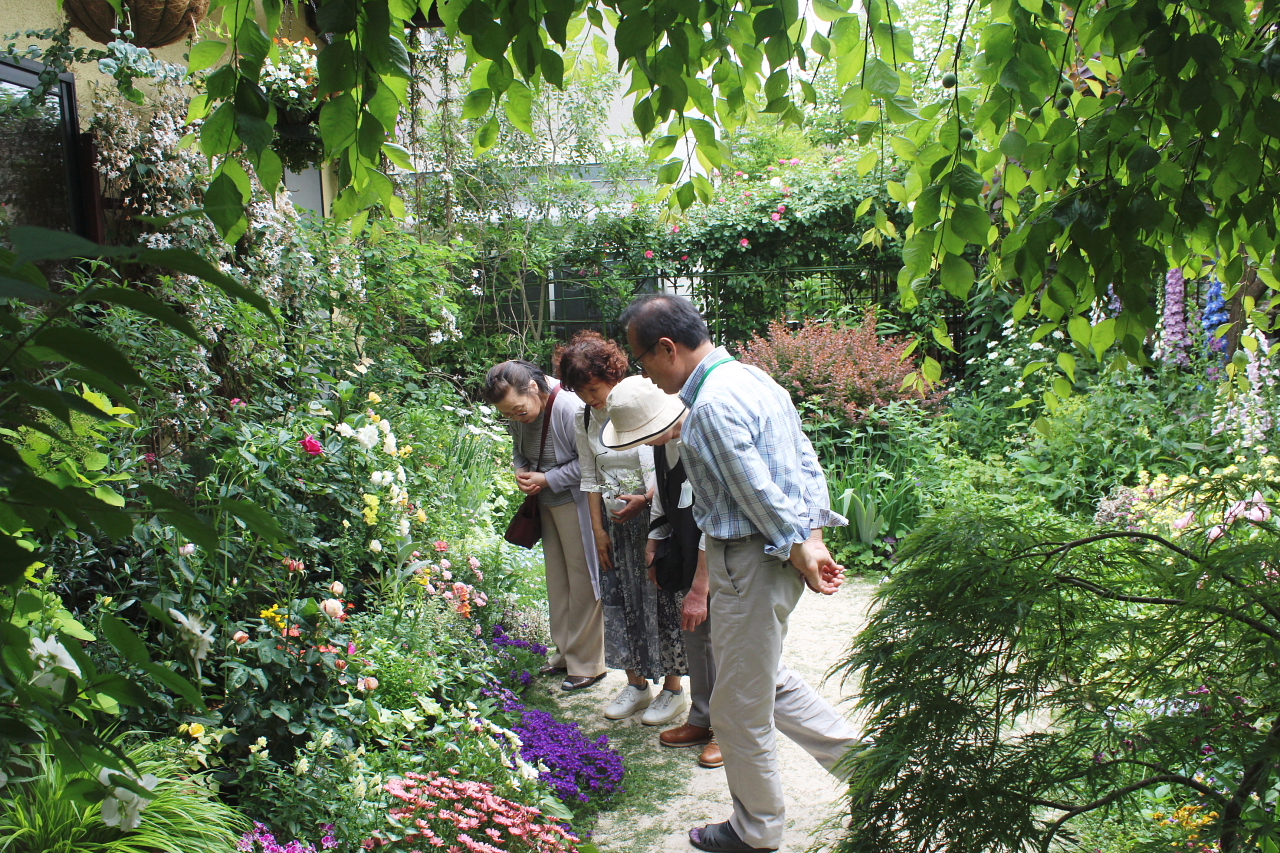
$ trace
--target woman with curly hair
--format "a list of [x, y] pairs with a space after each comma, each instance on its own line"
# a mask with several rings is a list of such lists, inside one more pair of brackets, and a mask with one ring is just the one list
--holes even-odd
[[[606, 666], [625, 670], [629, 681], [603, 712], [607, 719], [622, 719], [644, 709], [643, 724], [662, 725], [682, 714], [687, 705], [680, 678], [688, 671], [681, 627], [681, 596], [661, 589], [650, 579], [646, 558], [651, 504], [655, 486], [653, 451], [648, 445], [621, 451], [608, 448], [600, 440], [606, 419], [605, 404], [611, 390], [628, 375], [629, 362], [622, 348], [593, 331], [577, 334], [560, 353], [557, 373], [565, 388], [573, 390], [586, 406], [576, 424], [582, 490], [587, 493], [600, 572], [601, 602], [604, 610]], [[664, 682], [656, 697], [651, 695], [650, 680]]]

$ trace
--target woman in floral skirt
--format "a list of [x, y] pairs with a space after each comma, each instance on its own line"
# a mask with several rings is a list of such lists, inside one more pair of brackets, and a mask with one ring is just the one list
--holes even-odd
[[[597, 333], [587, 331], [576, 335], [560, 354], [558, 375], [565, 387], [574, 391], [586, 406], [576, 425], [582, 489], [588, 495], [601, 580], [601, 602], [604, 609], [606, 666], [626, 671], [628, 683], [603, 712], [607, 719], [621, 719], [643, 710], [642, 723], [660, 726], [681, 715], [688, 705], [680, 678], [688, 671], [681, 627], [681, 603], [679, 594], [661, 590], [650, 580], [645, 558], [654, 485], [653, 450], [646, 446], [618, 451], [603, 446], [600, 437], [605, 421], [605, 403], [611, 390], [629, 373], [626, 352]], [[663, 680], [658, 696], [652, 696], [650, 681]]]

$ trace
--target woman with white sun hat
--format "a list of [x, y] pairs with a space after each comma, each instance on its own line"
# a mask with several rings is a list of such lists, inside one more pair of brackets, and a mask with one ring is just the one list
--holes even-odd
[[690, 710], [686, 723], [660, 733], [660, 742], [667, 747], [703, 746], [698, 763], [711, 769], [724, 765], [711, 725], [709, 703], [715, 676], [708, 621], [708, 578], [704, 552], [699, 547], [700, 534], [693, 519], [692, 494], [680, 456], [682, 426], [688, 410], [678, 396], [666, 394], [647, 378], [636, 376], [622, 380], [609, 394], [606, 404], [608, 420], [602, 431], [602, 444], [619, 450], [647, 444], [654, 447], [654, 461], [657, 483], [653, 503], [653, 516], [646, 555], [652, 581], [661, 589], [682, 594], [681, 617], [689, 678]]

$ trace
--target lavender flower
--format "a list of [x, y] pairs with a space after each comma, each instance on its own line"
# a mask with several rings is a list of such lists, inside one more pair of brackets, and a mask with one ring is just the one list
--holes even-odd
[[[265, 824], [255, 821], [253, 830], [244, 834], [237, 843], [236, 849], [242, 853], [317, 853], [316, 848], [309, 843], [296, 840], [281, 844]], [[338, 846], [338, 841], [334, 833], [334, 825], [328, 824], [321, 828], [325, 834], [320, 843], [320, 850], [329, 850]]]

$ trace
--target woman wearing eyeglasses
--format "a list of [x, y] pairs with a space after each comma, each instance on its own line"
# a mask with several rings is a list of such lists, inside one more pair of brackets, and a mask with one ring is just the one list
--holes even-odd
[[543, 674], [565, 672], [562, 690], [579, 690], [595, 684], [605, 676], [603, 620], [599, 591], [599, 573], [587, 495], [580, 488], [581, 475], [575, 425], [582, 416], [584, 405], [575, 394], [560, 392], [559, 382], [546, 376], [539, 367], [521, 359], [496, 364], [489, 372], [480, 395], [506, 418], [513, 441], [513, 460], [519, 489], [527, 495], [537, 495], [545, 563], [550, 629], [556, 649]]
[[[610, 668], [625, 670], [628, 682], [603, 712], [606, 719], [621, 719], [643, 710], [642, 724], [661, 725], [681, 715], [688, 704], [680, 679], [688, 671], [681, 627], [681, 605], [679, 595], [659, 588], [649, 580], [646, 551], [655, 478], [653, 449], [647, 445], [618, 451], [602, 444], [601, 433], [607, 419], [605, 404], [610, 392], [628, 373], [628, 358], [619, 346], [595, 332], [581, 332], [561, 352], [557, 372], [563, 383], [587, 405], [576, 423], [582, 489], [588, 493], [597, 556], [601, 569], [601, 598], [604, 609], [605, 661]], [[664, 682], [656, 697], [651, 692], [650, 680]]]

